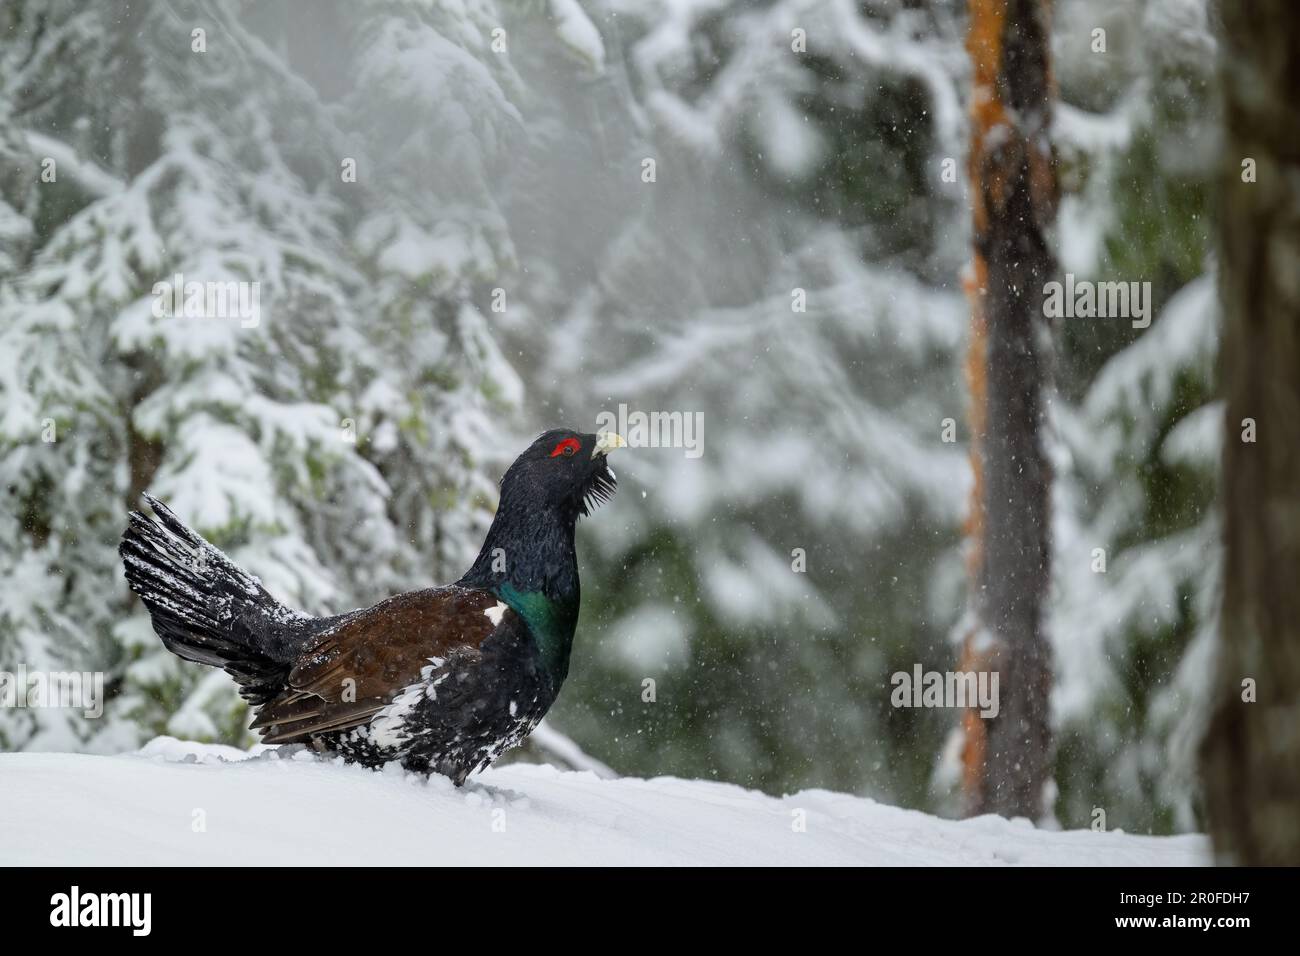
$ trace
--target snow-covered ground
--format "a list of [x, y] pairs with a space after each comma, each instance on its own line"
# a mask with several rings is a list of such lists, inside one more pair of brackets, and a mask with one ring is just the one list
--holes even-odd
[[591, 772], [563, 772], [547, 766], [516, 764], [487, 771], [458, 792], [445, 778], [423, 778], [397, 770], [373, 772], [308, 755], [258, 747], [253, 753], [159, 737], [137, 754], [114, 756], [30, 753], [0, 754], [0, 865], [200, 864], [385, 865], [396, 864], [560, 864], [1135, 865], [1192, 865], [1209, 863], [1207, 843], [1201, 836], [1149, 837], [1087, 831], [1054, 832], [995, 817], [950, 821], [842, 794], [812, 789], [779, 799], [732, 785], [676, 779], [601, 779]]

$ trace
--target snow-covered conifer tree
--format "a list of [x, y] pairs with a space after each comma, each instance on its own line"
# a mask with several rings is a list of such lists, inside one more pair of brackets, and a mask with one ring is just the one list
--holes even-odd
[[[25, 2], [5, 8], [0, 96], [7, 175], [0, 210], [0, 265], [5, 277], [0, 325], [0, 478], [14, 506], [0, 520], [0, 573], [13, 582], [0, 607], [0, 660], [32, 667], [107, 671], [112, 697], [107, 721], [86, 722], [59, 710], [0, 713], [5, 747], [118, 747], [160, 730], [197, 738], [241, 739], [243, 714], [226, 675], [184, 665], [163, 650], [127, 593], [114, 552], [126, 511], [149, 489], [255, 573], [285, 602], [312, 612], [337, 611], [458, 573], [490, 514], [494, 492], [487, 467], [505, 455], [495, 418], [519, 396], [518, 380], [495, 346], [469, 292], [511, 250], [484, 179], [503, 156], [521, 122], [509, 66], [487, 47], [498, 19], [490, 3], [452, 10], [405, 3], [365, 4], [304, 31], [307, 4], [264, 10], [185, 3], [134, 4], [127, 14], [62, 2]], [[190, 283], [236, 296], [216, 311], [189, 304]], [[40, 178], [48, 158], [58, 175]]]

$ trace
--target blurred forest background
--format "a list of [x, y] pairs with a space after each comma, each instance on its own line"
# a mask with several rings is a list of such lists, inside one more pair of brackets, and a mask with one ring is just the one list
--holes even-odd
[[[6, 0], [0, 8], [0, 495], [0, 668], [106, 670], [112, 696], [105, 719], [88, 722], [65, 711], [0, 710], [0, 748], [117, 751], [160, 733], [248, 744], [247, 717], [229, 679], [168, 655], [126, 589], [115, 550], [127, 509], [148, 488], [293, 606], [331, 613], [460, 576], [490, 520], [498, 474], [533, 434], [559, 423], [592, 430], [601, 410], [703, 412], [704, 456], [641, 448], [617, 461], [621, 493], [579, 530], [585, 606], [571, 677], [548, 721], [620, 773], [715, 778], [778, 793], [823, 786], [922, 809], [957, 812], [953, 711], [891, 709], [891, 672], [955, 668], [965, 594], [961, 528], [970, 488], [963, 364], [969, 314], [960, 279], [970, 257], [965, 0], [448, 0], [324, 3]], [[1063, 193], [1055, 242], [1061, 270], [1082, 279], [1152, 282], [1153, 324], [1074, 319], [1061, 324], [1049, 406], [1054, 562], [1050, 594], [1057, 819], [1077, 828], [1104, 806], [1112, 828], [1162, 833], [1199, 827], [1194, 771], [1220, 572], [1214, 508], [1221, 411], [1211, 394], [1218, 320], [1208, 210], [1217, 139], [1213, 34], [1205, 0], [1057, 0], [1051, 42], [1059, 94], [1054, 130]], [[173, 277], [261, 282], [261, 323], [153, 318], [151, 288]], [[807, 573], [791, 571], [794, 548], [806, 550]]]

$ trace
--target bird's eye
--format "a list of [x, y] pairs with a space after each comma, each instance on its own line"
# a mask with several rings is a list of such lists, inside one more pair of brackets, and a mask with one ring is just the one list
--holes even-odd
[[562, 455], [566, 457], [570, 457], [575, 454], [580, 446], [580, 442], [575, 438], [566, 438], [558, 443], [555, 447], [550, 456], [553, 458]]

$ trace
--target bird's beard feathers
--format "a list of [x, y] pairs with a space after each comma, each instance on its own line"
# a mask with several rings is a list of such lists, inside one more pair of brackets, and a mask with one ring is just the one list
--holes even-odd
[[588, 516], [597, 507], [612, 498], [616, 491], [617, 485], [615, 475], [604, 461], [602, 455], [602, 466], [594, 471], [580, 492], [578, 514], [583, 517]]

